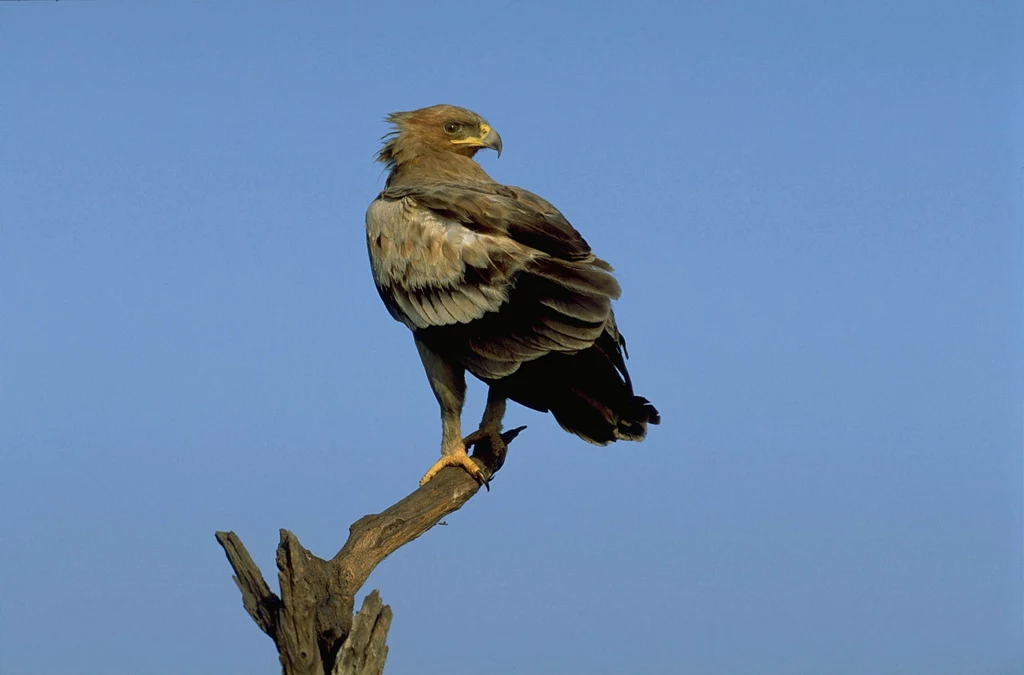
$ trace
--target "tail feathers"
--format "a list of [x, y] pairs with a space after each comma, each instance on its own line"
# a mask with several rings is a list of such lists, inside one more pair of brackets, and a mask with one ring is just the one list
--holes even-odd
[[660, 424], [660, 413], [646, 398], [634, 395], [624, 363], [613, 337], [606, 333], [591, 347], [576, 353], [552, 353], [534, 361], [523, 364], [514, 374], [491, 383], [504, 395], [526, 406], [542, 412], [550, 411], [562, 428], [593, 444], [604, 445], [620, 440], [641, 441], [646, 436], [648, 424]]
[[633, 396], [625, 410], [617, 410], [589, 397], [575, 393], [577, 395], [554, 401], [549, 410], [562, 428], [590, 443], [603, 446], [616, 441], [642, 441], [646, 437], [648, 424], [660, 424], [660, 415], [656, 409], [645, 397]]
[[629, 414], [619, 419], [613, 433], [618, 440], [641, 441], [646, 436], [648, 424], [660, 425], [660, 415], [656, 408], [644, 397], [634, 396], [631, 402], [631, 409]]

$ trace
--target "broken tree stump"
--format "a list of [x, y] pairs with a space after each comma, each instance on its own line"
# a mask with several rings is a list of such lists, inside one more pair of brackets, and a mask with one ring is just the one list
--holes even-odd
[[[271, 590], [238, 536], [233, 531], [215, 533], [234, 571], [234, 580], [242, 595], [243, 606], [261, 630], [267, 634], [278, 648], [283, 675], [381, 675], [388, 652], [386, 639], [392, 618], [391, 608], [383, 603], [376, 589], [367, 595], [359, 612], [354, 614], [354, 598], [375, 567], [394, 551], [422, 535], [449, 514], [463, 507], [482, 487], [463, 469], [449, 466], [430, 481], [381, 513], [364, 516], [350, 526], [348, 540], [330, 560], [319, 558], [303, 547], [293, 532], [282, 529], [276, 557], [279, 574], [280, 596]], [[472, 456], [490, 478], [504, 463], [504, 455], [485, 440], [477, 444]], [[520, 427], [501, 434], [507, 445], [526, 427]]]

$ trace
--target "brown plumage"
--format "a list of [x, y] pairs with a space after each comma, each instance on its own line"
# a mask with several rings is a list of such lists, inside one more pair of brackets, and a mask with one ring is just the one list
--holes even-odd
[[442, 457], [420, 482], [425, 482], [446, 465], [460, 465], [482, 481], [480, 469], [468, 459], [460, 423], [467, 371], [489, 384], [488, 403], [480, 429], [469, 439], [497, 442], [507, 398], [542, 412], [550, 411], [564, 429], [600, 446], [618, 440], [643, 440], [648, 424], [659, 424], [658, 411], [645, 399], [635, 395], [625, 362], [625, 342], [616, 325], [611, 303], [621, 292], [610, 265], [595, 256], [584, 239], [554, 206], [526, 190], [497, 184], [472, 158], [483, 147], [501, 152], [501, 138], [480, 116], [460, 107], [441, 105], [388, 116], [393, 128], [377, 157], [390, 169], [385, 190], [370, 204], [366, 219], [368, 245], [374, 281], [391, 315], [411, 329], [442, 413]]

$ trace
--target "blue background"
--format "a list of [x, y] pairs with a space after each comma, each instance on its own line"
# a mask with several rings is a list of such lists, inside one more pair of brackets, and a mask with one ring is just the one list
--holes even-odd
[[[3, 3], [0, 9], [0, 667], [4, 675], [278, 673], [275, 650], [245, 614], [213, 531], [237, 530], [276, 588], [273, 556], [279, 527], [291, 528], [317, 555], [332, 556], [355, 519], [404, 497], [439, 453], [439, 416], [409, 334], [388, 316], [371, 284], [364, 242], [363, 213], [385, 180], [373, 159], [388, 113], [447, 101], [479, 111], [503, 135], [506, 154], [479, 156], [494, 178], [535, 191], [555, 203], [617, 270], [625, 292], [617, 308], [638, 390], [657, 404], [665, 422], [642, 444], [595, 448], [563, 433], [550, 418], [513, 406], [508, 424], [529, 424], [491, 490], [382, 564], [369, 582], [395, 610], [388, 673], [602, 673], [1007, 675], [1022, 673], [1022, 338], [1023, 6], [1007, 0], [897, 3], [466, 3]], [[472, 385], [467, 425], [481, 413], [484, 390]]]

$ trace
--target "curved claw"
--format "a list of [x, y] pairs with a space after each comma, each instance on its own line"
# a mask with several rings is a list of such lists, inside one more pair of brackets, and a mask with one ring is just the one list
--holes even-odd
[[433, 464], [420, 481], [421, 487], [431, 480], [438, 473], [443, 469], [452, 466], [457, 466], [462, 468], [489, 491], [489, 478], [486, 472], [475, 462], [468, 455], [465, 448], [442, 456], [439, 460]]

